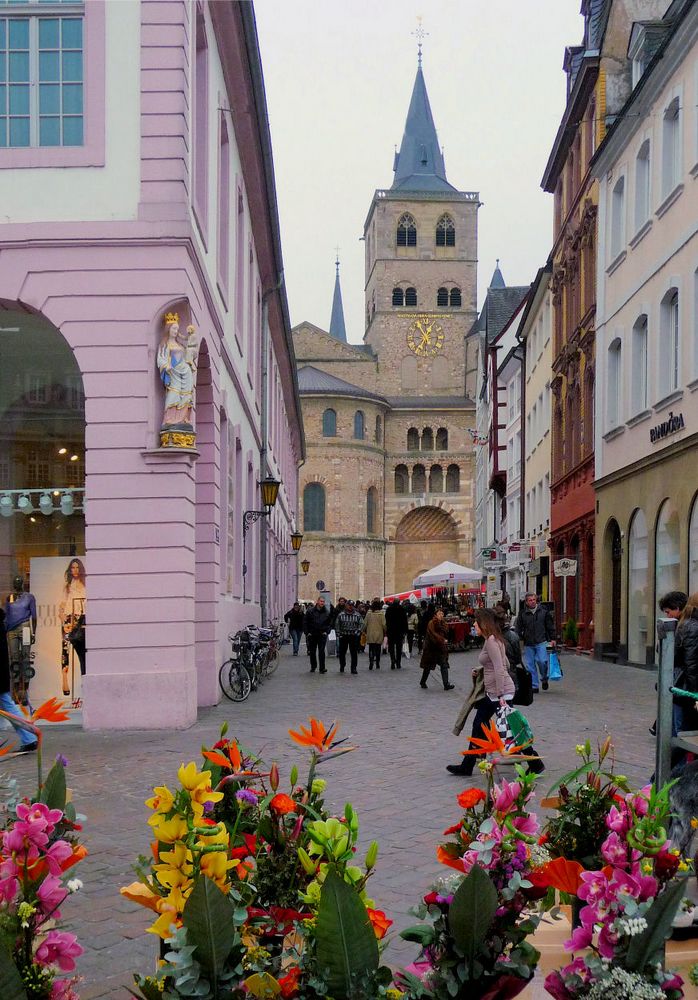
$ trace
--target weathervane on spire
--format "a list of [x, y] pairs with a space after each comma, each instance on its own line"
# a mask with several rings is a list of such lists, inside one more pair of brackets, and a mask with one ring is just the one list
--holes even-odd
[[417, 38], [418, 44], [418, 67], [421, 68], [422, 64], [422, 50], [423, 40], [429, 33], [423, 28], [422, 23], [423, 18], [418, 14], [417, 19], [418, 24], [416, 30], [412, 34]]
[[339, 255], [340, 247], [336, 245], [335, 249], [336, 253], [336, 258], [335, 262], [336, 268], [336, 275], [338, 278], [339, 274], [339, 268], [340, 262]]

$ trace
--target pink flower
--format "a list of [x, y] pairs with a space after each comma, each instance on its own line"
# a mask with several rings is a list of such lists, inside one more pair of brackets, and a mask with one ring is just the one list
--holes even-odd
[[579, 951], [589, 947], [593, 939], [594, 927], [596, 916], [594, 909], [590, 906], [586, 906], [581, 909], [580, 915], [581, 925], [573, 930], [571, 937], [564, 945], [565, 949], [569, 951]]
[[601, 846], [601, 854], [605, 861], [613, 865], [621, 865], [626, 863], [627, 859], [627, 845], [620, 838], [616, 832], [611, 832]]
[[649, 808], [649, 799], [652, 789], [652, 785], [645, 785], [637, 794], [628, 796], [626, 800], [630, 803], [637, 816], [642, 817], [647, 815]]
[[622, 809], [618, 809], [615, 805], [611, 807], [607, 816], [606, 821], [608, 828], [617, 833], [624, 834], [630, 829], [630, 817], [626, 806], [623, 804]]
[[0, 900], [9, 904], [13, 902], [16, 897], [19, 890], [19, 882], [17, 878], [13, 876], [0, 880]]
[[613, 959], [615, 952], [615, 947], [618, 941], [618, 935], [611, 930], [610, 924], [603, 924], [599, 932], [597, 944], [598, 950], [602, 958]]
[[62, 873], [62, 863], [73, 856], [73, 849], [69, 843], [63, 840], [58, 840], [52, 844], [50, 848], [46, 851], [45, 859], [51, 874], [58, 876]]
[[50, 1000], [79, 1000], [78, 994], [71, 988], [77, 983], [75, 979], [68, 980], [62, 979], [53, 981], [51, 989]]
[[556, 1000], [574, 1000], [577, 994], [568, 990], [559, 971], [556, 970], [548, 974], [545, 980], [544, 985], [546, 992], [552, 996]]
[[524, 835], [527, 836], [535, 836], [539, 829], [539, 825], [538, 820], [535, 814], [528, 814], [526, 815], [518, 816], [513, 821], [514, 828]]
[[49, 809], [47, 805], [39, 802], [31, 804], [23, 803], [19, 803], [16, 810], [19, 820], [25, 820], [33, 824], [41, 824], [48, 835], [53, 833], [56, 825], [63, 817], [63, 812], [58, 809]]
[[69, 933], [51, 930], [35, 952], [35, 959], [39, 964], [48, 965], [56, 965], [61, 971], [68, 972], [72, 971], [76, 968], [74, 959], [80, 956], [83, 952], [82, 947], [78, 944], [75, 935]]
[[521, 794], [521, 784], [518, 782], [508, 782], [504, 780], [499, 784], [494, 787], [492, 793], [492, 799], [495, 810], [504, 813], [508, 812]]
[[580, 873], [582, 882], [578, 891], [578, 897], [592, 906], [607, 899], [608, 891], [608, 881], [603, 872], [585, 872]]
[[46, 915], [52, 914], [54, 918], [58, 917], [57, 907], [66, 899], [67, 893], [59, 878], [53, 875], [48, 875], [39, 886], [37, 890], [37, 896], [42, 912]]

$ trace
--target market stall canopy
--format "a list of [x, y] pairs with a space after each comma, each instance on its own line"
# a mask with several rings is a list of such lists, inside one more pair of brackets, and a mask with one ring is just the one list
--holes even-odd
[[413, 587], [438, 586], [453, 586], [459, 583], [481, 581], [481, 572], [449, 561], [445, 561], [419, 575], [413, 582]]

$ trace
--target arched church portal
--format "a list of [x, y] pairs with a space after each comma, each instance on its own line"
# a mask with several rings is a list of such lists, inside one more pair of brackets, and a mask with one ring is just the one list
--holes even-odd
[[457, 524], [449, 513], [438, 507], [424, 506], [412, 510], [403, 517], [396, 530], [394, 542], [396, 547], [395, 566], [395, 580], [394, 591], [399, 592], [411, 589], [413, 579], [424, 569], [425, 565], [432, 566], [446, 560], [457, 562], [459, 554], [459, 532]]

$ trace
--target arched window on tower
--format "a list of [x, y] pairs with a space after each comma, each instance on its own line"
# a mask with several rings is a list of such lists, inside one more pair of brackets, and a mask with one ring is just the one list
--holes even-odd
[[403, 289], [399, 287], [394, 287], [392, 293], [392, 305], [400, 307], [404, 305], [404, 293]]
[[461, 307], [462, 303], [462, 299], [461, 292], [460, 288], [454, 287], [450, 289], [449, 305], [452, 307]]
[[437, 291], [437, 307], [447, 307], [449, 303], [449, 295], [447, 287], [440, 287]]
[[375, 487], [370, 487], [367, 492], [366, 520], [367, 534], [372, 535], [376, 534], [377, 506], [377, 491]]
[[408, 429], [407, 436], [407, 451], [419, 451], [419, 433], [417, 429], [413, 427]]
[[354, 438], [358, 440], [363, 440], [365, 436], [365, 420], [363, 411], [357, 410], [354, 417]]
[[450, 215], [444, 214], [438, 221], [436, 227], [436, 247], [455, 247], [455, 226], [453, 220]]
[[460, 470], [458, 465], [454, 464], [448, 466], [446, 476], [446, 493], [458, 493], [460, 490]]
[[336, 422], [336, 410], [329, 408], [324, 411], [322, 419], [322, 430], [323, 436], [328, 437], [336, 436], [337, 431]]
[[421, 441], [421, 450], [425, 451], [429, 450], [430, 452], [434, 447], [434, 437], [432, 428], [427, 427], [423, 429]]
[[448, 430], [442, 427], [437, 429], [436, 436], [436, 450], [448, 450]]
[[410, 306], [414, 307], [417, 306], [417, 293], [415, 287], [408, 287], [405, 291], [405, 306]]
[[304, 531], [325, 531], [325, 490], [322, 484], [318, 483], [310, 483], [305, 486], [303, 494]]
[[375, 442], [381, 445], [382, 441], [382, 420], [380, 415], [376, 415], [375, 424]]
[[406, 465], [399, 465], [395, 468], [394, 479], [394, 491], [396, 495], [403, 495], [408, 493], [409, 477], [408, 470]]
[[443, 493], [443, 468], [439, 465], [435, 465], [431, 467], [429, 477], [429, 493]]
[[398, 220], [396, 235], [396, 242], [398, 247], [413, 247], [417, 245], [417, 232], [414, 218], [408, 213], [404, 213]]
[[426, 471], [424, 465], [415, 465], [412, 472], [412, 494], [421, 494], [426, 492]]

